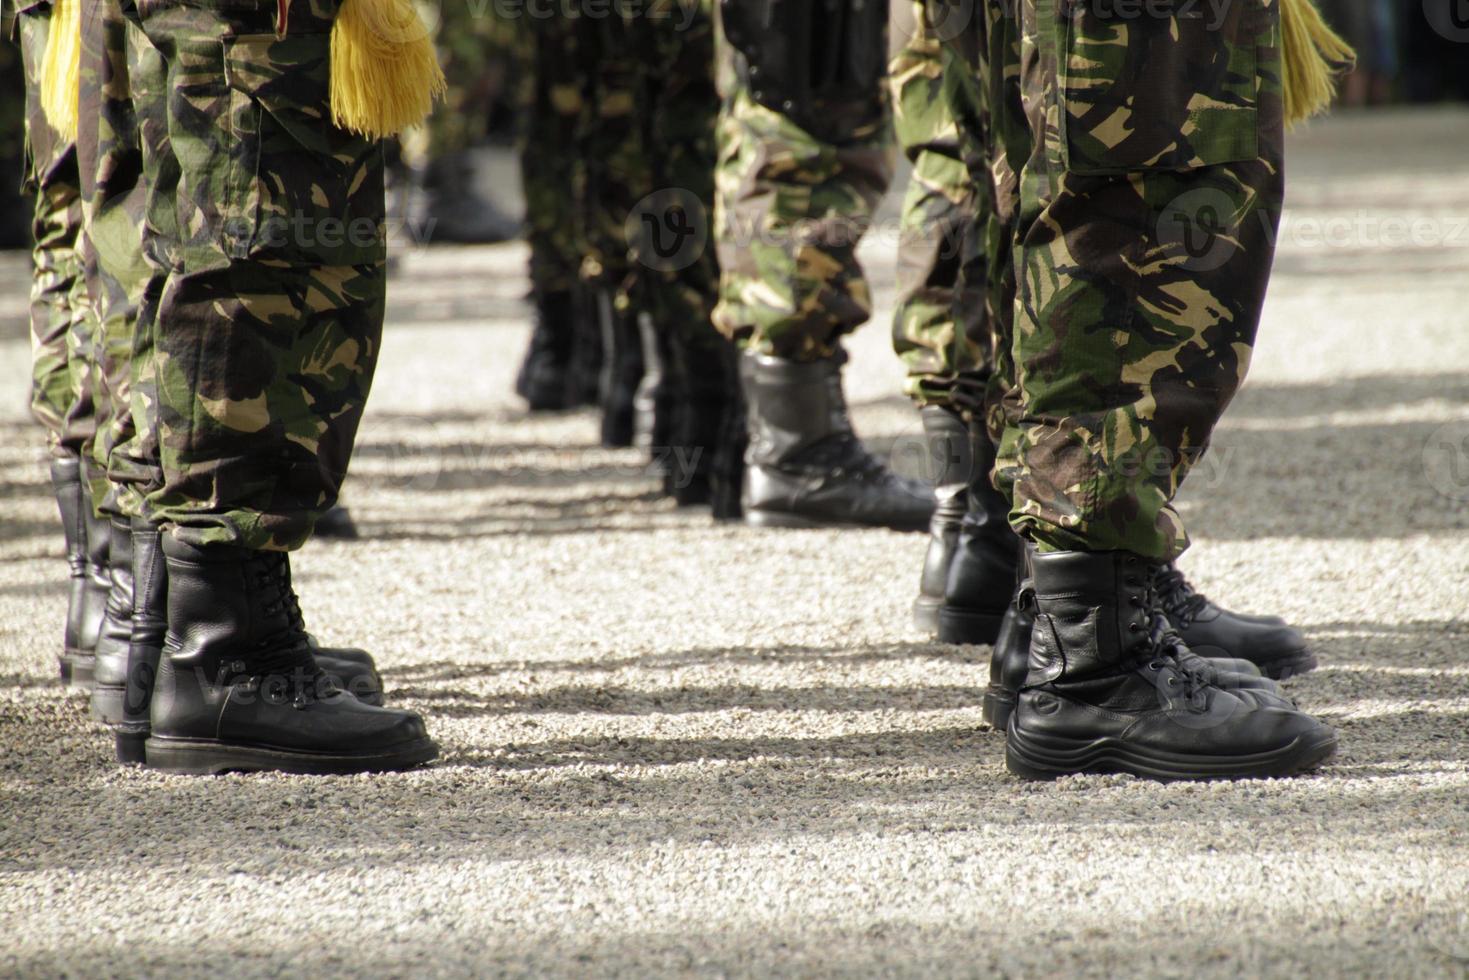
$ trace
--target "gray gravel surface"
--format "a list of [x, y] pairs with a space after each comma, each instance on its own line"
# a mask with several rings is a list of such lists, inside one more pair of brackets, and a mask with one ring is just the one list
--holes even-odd
[[[378, 778], [169, 777], [118, 768], [80, 700], [62, 695], [51, 679], [64, 602], [60, 540], [38, 433], [25, 414], [24, 262], [0, 258], [0, 975], [621, 975], [1469, 975], [1469, 316], [1468, 115], [1445, 112], [1338, 118], [1294, 140], [1291, 208], [1253, 375], [1182, 503], [1198, 540], [1186, 563], [1196, 582], [1227, 605], [1284, 614], [1308, 631], [1324, 664], [1291, 692], [1341, 730], [1343, 753], [1319, 776], [1282, 782], [1162, 786], [1116, 777], [1027, 785], [1004, 774], [1002, 738], [979, 722], [987, 650], [937, 647], [915, 636], [907, 619], [924, 539], [880, 532], [792, 533], [721, 527], [655, 499], [636, 453], [598, 451], [592, 414], [528, 419], [508, 392], [527, 334], [520, 247], [411, 253], [394, 288], [382, 366], [349, 492], [364, 540], [310, 545], [296, 560], [309, 620], [322, 637], [371, 647], [383, 663], [392, 701], [424, 712], [445, 751], [439, 764], [414, 774]], [[860, 430], [904, 464], [919, 430], [886, 340], [893, 244], [879, 234], [866, 250], [884, 313], [855, 339], [851, 389]]]

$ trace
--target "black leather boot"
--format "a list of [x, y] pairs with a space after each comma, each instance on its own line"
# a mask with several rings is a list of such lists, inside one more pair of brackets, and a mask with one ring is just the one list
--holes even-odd
[[51, 460], [51, 479], [62, 522], [68, 572], [68, 606], [61, 652], [58, 657], [60, 679], [70, 687], [80, 664], [83, 672], [76, 682], [83, 687], [90, 683], [91, 664], [106, 599], [106, 593], [99, 594], [88, 572], [88, 514], [91, 507], [90, 498], [82, 482], [80, 460], [76, 457]]
[[577, 325], [575, 301], [571, 291], [559, 291], [536, 295], [535, 300], [534, 324], [529, 346], [516, 380], [515, 391], [526, 400], [530, 412], [566, 410], [577, 404], [577, 393], [573, 390], [572, 363]]
[[1196, 591], [1175, 564], [1156, 567], [1153, 585], [1172, 625], [1191, 649], [1205, 658], [1232, 657], [1251, 661], [1265, 676], [1279, 680], [1314, 670], [1319, 664], [1301, 633], [1277, 617], [1248, 616], [1224, 610]]
[[1226, 690], [1179, 656], [1188, 650], [1170, 626], [1152, 586], [1154, 564], [1138, 556], [1119, 552], [1033, 554], [1035, 621], [1028, 673], [1008, 729], [1007, 766], [1024, 778], [1048, 779], [1070, 774], [1119, 772], [1166, 780], [1282, 777], [1314, 769], [1331, 757], [1337, 748], [1337, 734], [1278, 696], [1262, 691]]
[[468, 152], [449, 154], [431, 162], [423, 173], [423, 214], [415, 219], [423, 242], [474, 244], [489, 244], [512, 240], [520, 234], [520, 223], [501, 211], [476, 185], [474, 159]]
[[967, 490], [967, 506], [948, 571], [943, 604], [939, 610], [937, 636], [941, 642], [959, 644], [994, 644], [1013, 598], [1022, 544], [1009, 523], [1010, 504], [992, 483], [997, 451], [979, 419], [972, 423], [973, 478]]
[[[720, 510], [728, 510], [730, 497], [736, 512], [743, 478], [743, 457], [748, 441], [737, 438], [747, 424], [739, 388], [737, 352], [735, 346], [717, 334], [709, 323], [699, 325], [704, 334], [692, 338], [682, 335], [672, 349], [681, 386], [681, 402], [668, 460], [669, 476], [668, 490], [681, 508], [720, 503]], [[717, 490], [726, 499], [716, 502], [716, 483], [722, 484]], [[733, 433], [735, 445], [729, 445]]]
[[974, 477], [975, 450], [971, 443], [971, 430], [960, 413], [944, 406], [925, 406], [920, 412], [926, 439], [929, 464], [934, 477], [936, 505], [930, 524], [930, 539], [920, 580], [919, 593], [913, 607], [915, 625], [922, 632], [933, 635], [939, 631], [939, 613], [943, 604], [951, 565], [957, 549], [963, 519], [968, 507], [970, 485]]
[[[133, 606], [130, 621], [131, 629], [123, 695], [116, 720], [112, 720], [117, 760], [124, 765], [142, 765], [145, 761], [146, 740], [151, 732], [151, 702], [167, 629], [167, 574], [159, 530], [146, 520], [135, 518], [130, 524], [133, 567]], [[104, 705], [110, 715], [113, 706]]]
[[111, 585], [96, 650], [94, 681], [91, 697], [91, 711], [94, 718], [106, 724], [118, 724], [122, 719], [132, 634], [132, 621], [134, 605], [134, 563], [132, 527], [129, 520], [113, 517], [109, 523], [109, 573]]
[[306, 774], [340, 774], [408, 769], [436, 758], [438, 751], [418, 714], [371, 706], [342, 691], [325, 676], [291, 615], [286, 555], [228, 547], [196, 548], [165, 536], [162, 546], [168, 567], [168, 632], [151, 711], [152, 732], [146, 743], [146, 765], [164, 771], [199, 774], [232, 771], [276, 771]]
[[649, 473], [658, 478], [664, 494], [672, 497], [673, 469], [671, 457], [684, 398], [684, 390], [676, 348], [676, 340], [669, 328], [655, 324], [650, 316], [639, 316], [637, 322], [643, 358], [643, 374], [634, 397], [634, 444], [649, 453]]
[[[1014, 601], [1005, 616], [992, 652], [989, 684], [983, 701], [983, 717], [989, 725], [1002, 733], [1006, 731], [1028, 671], [1033, 630], [1035, 622], [1035, 592], [1033, 580], [1027, 578], [1020, 584]], [[1190, 649], [1178, 648], [1174, 652], [1181, 664], [1203, 675], [1214, 685], [1229, 690], [1249, 690], [1279, 695], [1279, 686], [1272, 680], [1263, 676], [1254, 664], [1243, 659], [1210, 656], [1205, 658]]]
[[636, 395], [644, 373], [641, 338], [636, 310], [618, 310], [610, 294], [603, 292], [597, 295], [599, 321], [602, 327], [604, 359], [601, 381], [600, 402], [603, 415], [601, 439], [603, 447], [624, 448], [634, 445], [636, 425]]
[[106, 517], [97, 513], [92, 504], [86, 462], [80, 467], [81, 515], [85, 530], [84, 594], [78, 627], [76, 651], [71, 663], [69, 686], [71, 690], [90, 693], [94, 683], [96, 649], [100, 636], [112, 584], [109, 560], [111, 537], [110, 522]]
[[585, 287], [579, 285], [571, 291], [574, 314], [573, 349], [569, 370], [571, 407], [594, 407], [599, 405], [604, 359], [604, 341], [602, 327], [597, 313], [595, 295]]
[[749, 414], [751, 443], [747, 458], [743, 504], [745, 523], [757, 526], [812, 528], [838, 526], [884, 527], [904, 531], [926, 530], [936, 505], [931, 488], [898, 476], [868, 452], [851, 427], [840, 373], [846, 357], [842, 354], [812, 362], [801, 362], [746, 352], [743, 363], [745, 392]]
[[[128, 728], [129, 698], [135, 695], [143, 702], [132, 713], [143, 716], [142, 739], [147, 738], [147, 703], [158, 664], [166, 618], [167, 570], [159, 549], [158, 532], [144, 521], [120, 525], [128, 531], [126, 549], [131, 561], [126, 585], [130, 609], [126, 617], [115, 614], [121, 590], [114, 588], [98, 648], [97, 681], [92, 694], [92, 714], [99, 722], [117, 728]], [[337, 686], [369, 705], [384, 704], [383, 684], [370, 655], [356, 648], [322, 648], [305, 629], [302, 613], [292, 585], [287, 560], [284, 572], [287, 610], [293, 627], [305, 636], [319, 667]], [[142, 581], [152, 589], [151, 598], [135, 595], [136, 583]], [[119, 522], [114, 521], [114, 555], [119, 547]], [[137, 670], [146, 670], [146, 684], [134, 676]], [[141, 739], [135, 734], [131, 740], [141, 753]], [[140, 628], [145, 635], [139, 639], [134, 636]], [[126, 629], [116, 628], [112, 624], [126, 624]]]
[[741, 379], [743, 356], [733, 342], [728, 342], [719, 351], [718, 366], [724, 401], [715, 432], [711, 459], [709, 463], [709, 499], [712, 517], [719, 522], [742, 521], [744, 516], [743, 498], [750, 436], [748, 408]]

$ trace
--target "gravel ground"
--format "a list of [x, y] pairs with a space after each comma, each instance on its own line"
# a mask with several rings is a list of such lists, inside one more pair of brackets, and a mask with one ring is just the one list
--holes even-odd
[[[1469, 480], [1469, 187], [1462, 178], [1469, 131], [1463, 112], [1338, 118], [1295, 141], [1292, 204], [1253, 376], [1183, 501], [1198, 542], [1185, 563], [1200, 586], [1235, 608], [1284, 613], [1310, 633], [1324, 665], [1291, 691], [1341, 730], [1344, 751], [1321, 775], [1291, 781], [1167, 787], [1116, 777], [1027, 785], [1004, 774], [1002, 738], [979, 722], [987, 649], [935, 647], [914, 634], [907, 619], [924, 539], [881, 532], [767, 532], [716, 526], [655, 499], [635, 453], [598, 451], [591, 414], [528, 419], [508, 393], [527, 332], [520, 247], [410, 254], [395, 290], [381, 371], [349, 493], [365, 539], [310, 545], [297, 560], [308, 616], [319, 635], [377, 651], [395, 703], [425, 712], [444, 749], [441, 762], [415, 774], [375, 778], [169, 777], [117, 768], [81, 700], [63, 696], [51, 680], [64, 598], [58, 526], [45, 483], [40, 435], [25, 415], [24, 262], [0, 258], [0, 975], [809, 975], [1469, 975]], [[855, 339], [851, 390], [861, 431], [903, 461], [919, 429], [886, 342], [885, 312]], [[867, 250], [883, 308], [891, 308], [892, 247], [879, 236]]]

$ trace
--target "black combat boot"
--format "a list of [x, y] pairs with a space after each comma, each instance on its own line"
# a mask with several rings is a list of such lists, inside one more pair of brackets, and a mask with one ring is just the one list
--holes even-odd
[[[1006, 732], [1029, 668], [1030, 650], [1035, 619], [1035, 594], [1033, 581], [1027, 579], [1019, 585], [1014, 602], [1006, 613], [992, 651], [989, 683], [984, 697], [982, 711], [985, 722], [1001, 733]], [[1274, 681], [1263, 676], [1255, 665], [1245, 660], [1223, 657], [1201, 657], [1193, 651], [1176, 650], [1179, 662], [1206, 676], [1215, 686], [1234, 691], [1252, 691], [1279, 696], [1279, 687]]]
[[737, 446], [726, 445], [732, 426], [737, 433], [746, 426], [738, 378], [738, 354], [733, 344], [718, 335], [707, 322], [699, 327], [705, 334], [694, 338], [680, 337], [673, 350], [682, 393], [671, 450], [668, 456], [669, 476], [668, 488], [680, 507], [715, 504], [716, 482], [721, 483], [720, 491], [726, 498], [721, 507], [727, 509], [732, 496], [736, 512], [743, 475], [743, 456], [747, 443], [740, 439]]
[[674, 468], [671, 457], [684, 398], [684, 390], [676, 339], [668, 327], [657, 325], [650, 316], [639, 316], [638, 323], [644, 370], [634, 397], [634, 444], [649, 454], [649, 474], [657, 477], [665, 496], [673, 496]]
[[971, 443], [971, 429], [960, 413], [946, 406], [926, 406], [919, 411], [925, 434], [930, 467], [934, 477], [936, 505], [930, 524], [930, 539], [920, 580], [919, 594], [913, 606], [914, 622], [920, 631], [932, 635], [939, 631], [939, 613], [943, 604], [951, 565], [957, 549], [963, 519], [968, 507], [970, 485], [975, 475], [975, 449]]
[[1022, 544], [1009, 523], [1009, 501], [994, 487], [993, 476], [997, 452], [980, 419], [971, 423], [972, 478], [967, 491], [967, 503], [944, 588], [944, 599], [938, 613], [937, 639], [948, 644], [993, 644], [999, 635], [1001, 624], [1014, 596]]
[[85, 689], [90, 686], [95, 646], [108, 592], [99, 590], [95, 581], [89, 574], [88, 517], [91, 507], [90, 497], [82, 482], [80, 460], [76, 457], [51, 460], [51, 479], [62, 522], [68, 571], [68, 604], [62, 650], [58, 658], [60, 679], [68, 685]]
[[476, 187], [474, 159], [468, 152], [449, 154], [433, 161], [422, 174], [423, 192], [423, 211], [414, 217], [422, 242], [472, 244], [489, 244], [512, 240], [520, 234], [520, 223], [504, 213]]
[[112, 585], [109, 557], [111, 540], [111, 526], [107, 517], [97, 513], [92, 504], [87, 466], [84, 462], [80, 468], [81, 518], [85, 527], [84, 594], [78, 627], [76, 652], [72, 660], [69, 684], [71, 690], [90, 693], [94, 683], [95, 657]]
[[604, 361], [604, 340], [594, 292], [579, 284], [571, 292], [574, 313], [573, 352], [568, 369], [571, 407], [595, 407], [599, 405]]
[[709, 499], [712, 517], [719, 522], [742, 521], [744, 516], [743, 499], [748, 450], [750, 441], [749, 415], [741, 378], [741, 370], [744, 358], [734, 343], [730, 342], [721, 347], [717, 364], [723, 404], [717, 423], [711, 424], [710, 430], [713, 434], [712, 455], [709, 461]]
[[1280, 680], [1316, 669], [1318, 662], [1301, 633], [1277, 617], [1248, 616], [1224, 610], [1196, 591], [1175, 564], [1157, 565], [1153, 583], [1161, 604], [1174, 628], [1193, 652], [1206, 657], [1232, 657], [1250, 660], [1265, 676]]
[[[118, 572], [114, 562], [114, 587], [98, 647], [97, 678], [92, 695], [92, 715], [99, 721], [113, 727], [125, 727], [131, 672], [146, 663], [149, 679], [145, 689], [151, 692], [151, 677], [156, 673], [162, 634], [158, 622], [166, 613], [167, 571], [159, 551], [158, 532], [144, 522], [121, 523], [114, 520], [113, 556], [124, 547], [130, 559], [125, 588], [130, 610], [120, 615], [122, 589], [117, 586]], [[381, 706], [384, 702], [383, 684], [370, 655], [356, 648], [322, 648], [305, 629], [303, 616], [292, 585], [288, 560], [285, 565], [286, 605], [293, 627], [305, 635], [319, 667], [338, 687], [368, 704]], [[140, 576], [145, 576], [153, 589], [152, 602], [140, 601], [133, 591]], [[135, 643], [133, 634], [140, 627], [133, 621], [136, 609], [152, 625], [143, 629], [150, 635]], [[140, 546], [145, 550], [134, 555], [134, 548]], [[125, 541], [118, 536], [125, 531]]]
[[287, 556], [224, 546], [198, 548], [164, 537], [163, 548], [168, 567], [168, 632], [151, 711], [152, 732], [146, 743], [146, 765], [165, 771], [200, 774], [230, 771], [276, 771], [306, 774], [340, 774], [408, 769], [436, 758], [438, 751], [418, 714], [366, 705], [326, 677], [291, 614]]
[[601, 440], [603, 447], [624, 448], [634, 445], [636, 429], [636, 396], [644, 374], [641, 336], [636, 311], [618, 309], [611, 295], [604, 292], [597, 295], [598, 314], [602, 329], [604, 358], [600, 389], [600, 401], [603, 414]]
[[531, 412], [561, 411], [578, 405], [578, 393], [574, 391], [572, 364], [577, 329], [575, 300], [571, 290], [538, 294], [535, 298], [534, 322], [530, 343], [515, 383], [515, 391], [525, 399]]
[[1122, 772], [1155, 779], [1265, 778], [1291, 775], [1317, 768], [1336, 752], [1337, 734], [1281, 698], [1267, 692], [1226, 690], [1182, 657], [1188, 649], [1172, 629], [1152, 587], [1154, 564], [1138, 556], [1120, 552], [1033, 554], [1035, 620], [1028, 673], [1008, 728], [1007, 763], [1011, 771], [1026, 778], [1047, 779], [1069, 774]]
[[[113, 725], [117, 760], [124, 765], [142, 765], [145, 761], [146, 742], [151, 732], [151, 701], [167, 629], [167, 572], [158, 529], [146, 520], [136, 517], [130, 524], [133, 567], [133, 605], [130, 620], [130, 637], [123, 695], [116, 720], [107, 720]], [[114, 706], [104, 702], [104, 709], [111, 716]]]
[[867, 526], [919, 532], [927, 527], [936, 506], [931, 488], [898, 476], [868, 452], [851, 427], [841, 377], [844, 353], [808, 363], [746, 352], [743, 363], [745, 394], [749, 412], [751, 445], [748, 453], [743, 505], [745, 523], [757, 526], [792, 527]]
[[111, 585], [96, 649], [94, 683], [91, 696], [91, 711], [94, 718], [106, 724], [115, 725], [122, 720], [132, 635], [135, 567], [131, 521], [115, 517], [110, 520], [109, 573]]

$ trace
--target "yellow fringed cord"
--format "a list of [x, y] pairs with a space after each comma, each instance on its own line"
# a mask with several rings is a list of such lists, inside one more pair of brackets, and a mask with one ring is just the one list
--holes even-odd
[[392, 136], [423, 121], [448, 88], [429, 33], [411, 0], [344, 0], [337, 14], [331, 36], [330, 94], [333, 117], [338, 126], [374, 139]]
[[47, 41], [40, 69], [40, 96], [41, 106], [50, 125], [69, 142], [77, 138], [79, 116], [81, 25], [81, 0], [55, 0], [52, 9]]
[[1327, 110], [1336, 94], [1336, 77], [1352, 68], [1356, 58], [1354, 49], [1324, 22], [1312, 0], [1281, 0], [1284, 117], [1287, 126], [1291, 127]]

